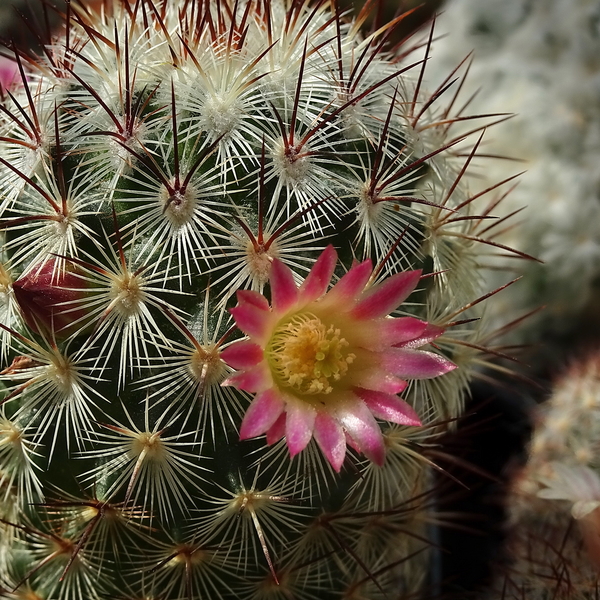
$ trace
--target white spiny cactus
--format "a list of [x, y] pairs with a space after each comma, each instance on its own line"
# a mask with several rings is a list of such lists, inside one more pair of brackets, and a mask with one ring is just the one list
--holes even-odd
[[97, 12], [70, 2], [62, 27], [39, 57], [20, 52], [11, 56], [18, 74], [2, 97], [0, 120], [0, 222], [3, 237], [0, 294], [2, 412], [0, 416], [0, 594], [12, 600], [181, 599], [379, 598], [418, 594], [426, 579], [431, 482], [425, 449], [461, 412], [469, 378], [488, 358], [479, 308], [481, 255], [496, 252], [486, 233], [496, 199], [486, 194], [470, 195], [463, 177], [477, 159], [480, 132], [489, 119], [478, 116], [473, 136], [456, 136], [453, 123], [464, 116], [453, 95], [424, 92], [422, 42], [411, 39], [400, 48], [386, 50], [387, 28], [362, 36], [366, 8], [353, 23], [331, 1], [238, 0], [190, 1], [106, 0]]

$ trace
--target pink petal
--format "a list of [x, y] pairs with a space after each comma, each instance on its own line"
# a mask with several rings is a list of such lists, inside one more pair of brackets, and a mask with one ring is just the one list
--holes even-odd
[[264, 365], [260, 365], [232, 375], [222, 382], [221, 386], [227, 387], [228, 386], [252, 393], [262, 392], [273, 385], [272, 379], [269, 371]]
[[416, 338], [405, 343], [399, 344], [398, 345], [404, 348], [417, 348], [433, 341], [439, 337], [445, 332], [445, 328], [436, 325], [428, 324], [427, 327], [420, 336]]
[[309, 442], [312, 436], [316, 414], [316, 410], [310, 405], [301, 401], [287, 402], [286, 411], [287, 415], [285, 433], [286, 431], [286, 440], [291, 456], [293, 457], [304, 449]]
[[330, 416], [327, 412], [318, 411], [314, 425], [314, 436], [317, 443], [328, 460], [336, 472], [339, 472], [343, 463], [346, 453], [346, 439], [342, 428], [337, 421]]
[[400, 318], [387, 318], [367, 324], [373, 328], [369, 349], [374, 350], [383, 350], [395, 345], [401, 344], [416, 339], [423, 334], [428, 326], [427, 322], [411, 317], [404, 317]]
[[418, 426], [422, 424], [417, 414], [411, 406], [398, 396], [365, 389], [354, 389], [355, 393], [364, 400], [367, 406], [375, 417], [403, 425]]
[[266, 334], [272, 314], [249, 304], [241, 304], [229, 310], [235, 319], [238, 327], [245, 333], [250, 336], [260, 338]]
[[267, 299], [261, 294], [255, 291], [251, 290], [238, 290], [236, 294], [238, 301], [239, 305], [247, 304], [253, 306], [262, 310], [269, 311], [270, 308]]
[[359, 387], [391, 394], [396, 394], [402, 392], [408, 386], [407, 382], [395, 376], [388, 371], [380, 368], [377, 366], [362, 371], [352, 370], [347, 378], [348, 383]]
[[335, 410], [335, 416], [350, 437], [362, 453], [364, 453], [371, 461], [380, 466], [382, 465], [385, 459], [385, 450], [382, 433], [378, 424], [368, 408], [364, 402], [357, 397], [354, 402], [348, 403]]
[[360, 447], [358, 445], [349, 435], [346, 431], [344, 434], [345, 435], [346, 445], [351, 447], [353, 449], [359, 454], [361, 453]]
[[285, 404], [279, 393], [271, 388], [257, 395], [251, 403], [243, 419], [240, 429], [240, 440], [243, 440], [255, 437], [264, 433], [275, 423], [285, 408]]
[[386, 316], [395, 309], [412, 293], [420, 279], [421, 270], [398, 273], [393, 275], [365, 293], [362, 298], [352, 310], [351, 315], [358, 319], [373, 319]]
[[327, 301], [333, 304], [340, 303], [352, 303], [357, 296], [361, 293], [370, 277], [372, 270], [372, 264], [369, 258], [361, 263], [354, 265], [333, 287], [326, 295]]
[[273, 310], [279, 313], [284, 312], [296, 303], [298, 299], [298, 289], [296, 286], [291, 269], [278, 259], [274, 259], [272, 264], [270, 277], [271, 297]]
[[0, 57], [0, 89], [8, 90], [13, 85], [21, 82], [21, 77], [17, 62], [6, 57]]
[[374, 320], [356, 321], [353, 324], [353, 330], [357, 339], [356, 343], [361, 347], [372, 351], [379, 352], [384, 351], [393, 346], [399, 345], [404, 345], [418, 339], [426, 332], [428, 325], [426, 322], [413, 317], [391, 318], [387, 317]]
[[428, 379], [440, 376], [456, 368], [456, 365], [446, 358], [440, 355], [431, 352], [399, 348], [393, 348], [382, 354], [382, 366], [390, 371], [398, 377], [409, 379]]
[[272, 445], [281, 439], [285, 435], [286, 413], [282, 412], [274, 424], [270, 427], [266, 433], [266, 440], [268, 445]]
[[264, 357], [263, 349], [258, 345], [246, 340], [242, 340], [234, 343], [223, 350], [220, 354], [223, 361], [234, 369], [243, 369], [251, 367], [262, 361]]
[[329, 244], [314, 264], [310, 272], [303, 283], [300, 288], [300, 294], [303, 302], [308, 302], [313, 301], [321, 297], [327, 290], [337, 262], [337, 254], [332, 245]]

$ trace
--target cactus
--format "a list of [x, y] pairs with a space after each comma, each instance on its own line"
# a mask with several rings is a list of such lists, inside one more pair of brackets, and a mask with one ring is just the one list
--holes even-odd
[[430, 96], [423, 91], [423, 43], [411, 39], [386, 50], [387, 34], [401, 18], [363, 38], [360, 30], [370, 7], [350, 22], [329, 1], [225, 0], [210, 2], [114, 1], [94, 10], [68, 3], [63, 28], [39, 57], [16, 51], [12, 57], [19, 76], [2, 96], [0, 147], [2, 400], [0, 410], [0, 587], [4, 598], [50, 600], [240, 598], [375, 598], [417, 594], [427, 580], [432, 482], [427, 448], [462, 410], [467, 381], [487, 358], [485, 322], [480, 311], [480, 256], [488, 260], [499, 247], [489, 240], [495, 188], [470, 196], [464, 177], [476, 158], [485, 119], [479, 114], [471, 136], [453, 136], [454, 122], [466, 119], [453, 94], [442, 107], [453, 74]]
[[[525, 174], [497, 213], [499, 217], [520, 210], [521, 228], [505, 228], [497, 241], [516, 247], [540, 259], [544, 263], [528, 262], [523, 282], [510, 288], [490, 308], [501, 320], [507, 310], [519, 310], [524, 314], [544, 306], [544, 310], [518, 328], [506, 343], [537, 344], [536, 352], [530, 352], [527, 362], [551, 378], [554, 370], [572, 357], [565, 352], [584, 337], [591, 341], [598, 338], [598, 328], [594, 317], [598, 300], [600, 241], [600, 201], [597, 170], [597, 140], [600, 133], [600, 110], [597, 100], [600, 42], [597, 25], [600, 12], [598, 3], [585, 0], [533, 2], [526, 0], [511, 0], [501, 4], [493, 0], [450, 0], [435, 26], [441, 34], [434, 44], [428, 72], [431, 79], [444, 80], [449, 67], [475, 48], [473, 63], [464, 87], [465, 94], [475, 94], [471, 111], [511, 112], [515, 117], [495, 128], [486, 150], [491, 154], [521, 159]], [[513, 174], [515, 167], [513, 161], [491, 161], [478, 182], [482, 189]], [[488, 275], [489, 286], [494, 287], [496, 270]]]
[[600, 356], [596, 350], [585, 358], [577, 360], [557, 381], [548, 400], [536, 408], [532, 418], [534, 426], [526, 464], [515, 470], [508, 500], [508, 510], [506, 560], [496, 566], [493, 584], [481, 597], [506, 599], [527, 597], [533, 600], [551, 598], [594, 598], [599, 585], [600, 549], [600, 476], [597, 457], [597, 448], [600, 441]]

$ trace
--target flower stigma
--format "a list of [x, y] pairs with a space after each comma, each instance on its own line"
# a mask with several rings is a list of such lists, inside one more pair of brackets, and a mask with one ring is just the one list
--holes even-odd
[[330, 394], [334, 389], [332, 383], [340, 380], [348, 372], [348, 367], [357, 356], [347, 350], [349, 343], [341, 334], [341, 330], [333, 325], [325, 323], [312, 313], [301, 313], [284, 322], [275, 329], [266, 354], [273, 373], [283, 387], [291, 387], [299, 394]]

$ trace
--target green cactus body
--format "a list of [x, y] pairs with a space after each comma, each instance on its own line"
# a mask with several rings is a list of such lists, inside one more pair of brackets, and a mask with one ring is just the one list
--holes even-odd
[[[251, 598], [376, 598], [415, 594], [426, 581], [430, 485], [427, 450], [448, 421], [460, 413], [467, 382], [480, 356], [481, 325], [469, 323], [478, 294], [478, 255], [486, 248], [489, 208], [467, 194], [462, 178], [478, 148], [452, 136], [453, 102], [442, 108], [420, 91], [423, 64], [410, 42], [393, 54], [382, 51], [385, 30], [363, 38], [358, 23], [347, 23], [328, 2], [156, 2], [106, 2], [101, 16], [71, 4], [64, 33], [37, 58], [16, 57], [23, 79], [4, 96], [0, 127], [0, 193], [3, 245], [0, 278], [3, 400], [0, 415], [0, 586], [4, 598], [45, 600]], [[257, 331], [251, 331], [251, 310], [262, 311]], [[248, 384], [258, 363], [262, 386]], [[396, 361], [396, 375], [388, 377], [382, 365]], [[395, 340], [380, 341], [393, 323]]]

